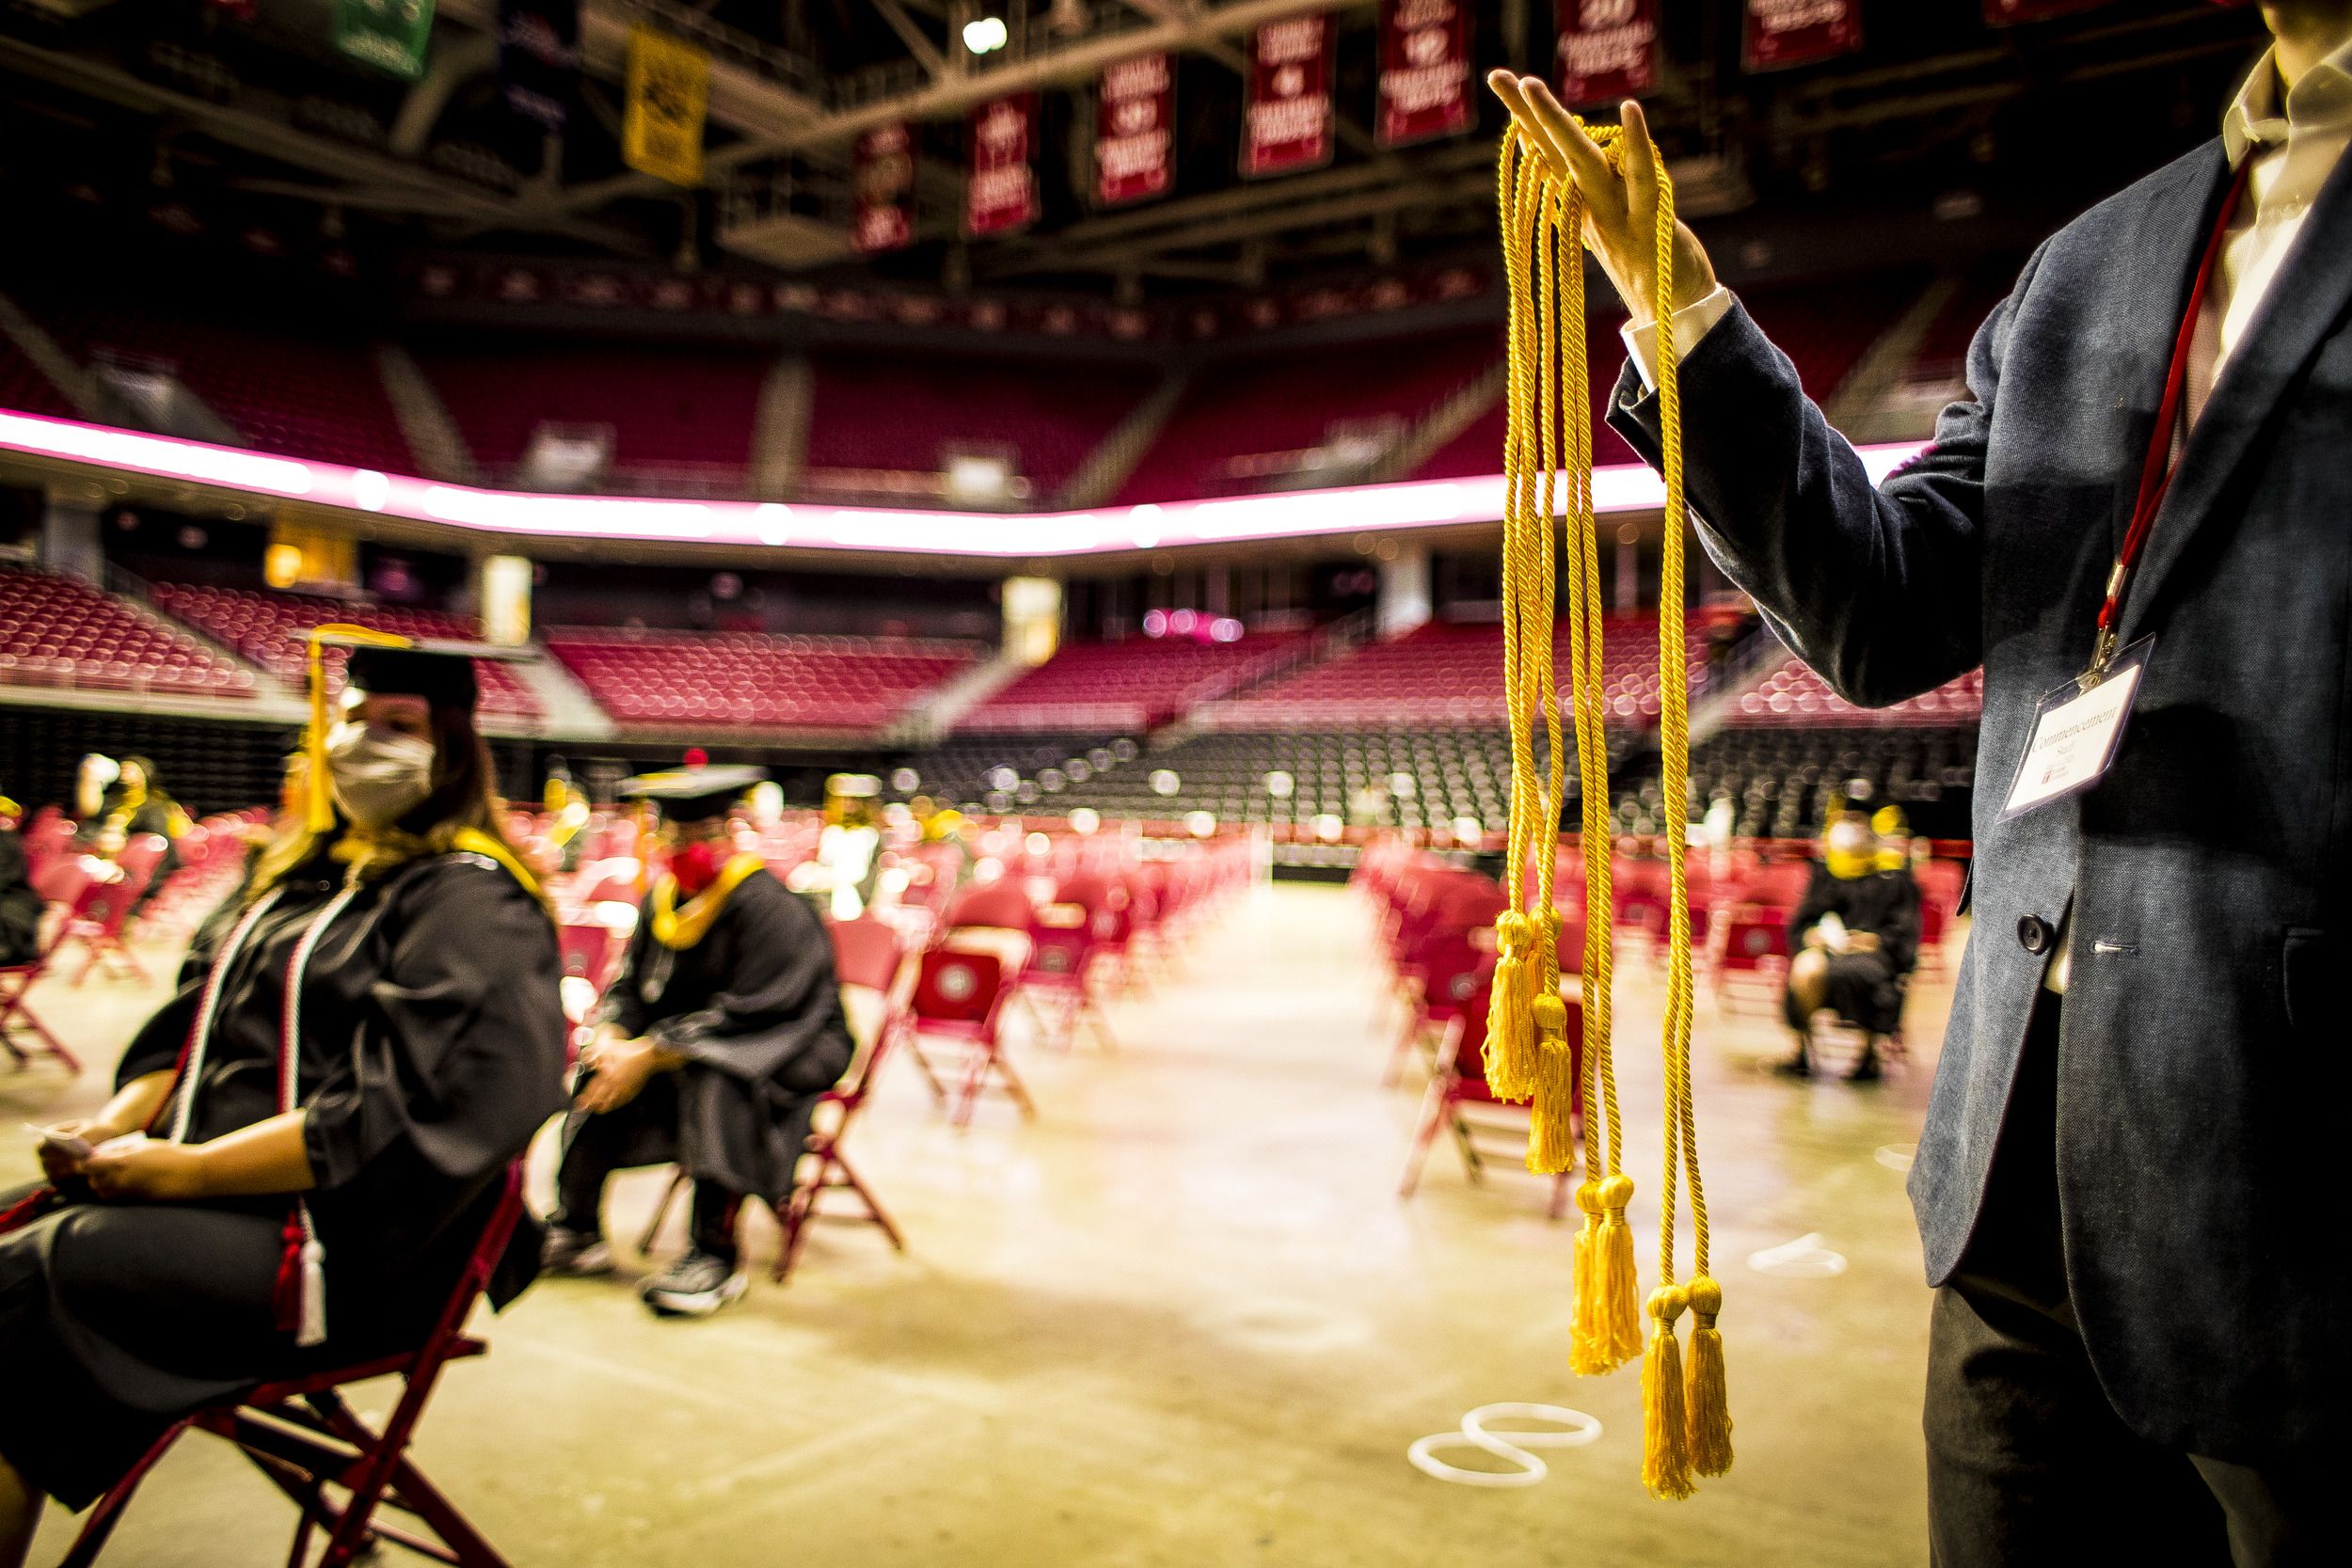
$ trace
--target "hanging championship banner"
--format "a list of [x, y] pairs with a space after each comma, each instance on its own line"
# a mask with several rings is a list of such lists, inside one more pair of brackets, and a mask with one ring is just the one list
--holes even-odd
[[855, 141], [852, 243], [857, 251], [867, 254], [905, 247], [913, 240], [915, 173], [914, 147], [911, 128], [904, 122], [896, 122], [865, 133]]
[[1745, 0], [1744, 67], [1753, 72], [1813, 62], [1859, 49], [1863, 42], [1860, 0]]
[[1329, 15], [1318, 14], [1268, 24], [1253, 35], [1240, 172], [1253, 177], [1319, 166], [1330, 161], [1333, 150], [1332, 66], [1336, 33]]
[[1610, 103], [1649, 93], [1657, 84], [1659, 39], [1657, 0], [1556, 0], [1556, 18], [1559, 30], [1556, 74], [1561, 101], [1571, 107]]
[[1172, 184], [1173, 160], [1172, 135], [1174, 76], [1171, 56], [1163, 53], [1139, 56], [1107, 67], [1100, 83], [1094, 155], [1097, 172], [1096, 199], [1099, 206], [1111, 207], [1164, 195]]
[[1034, 139], [1036, 103], [1035, 93], [1021, 93], [977, 107], [969, 116], [967, 139], [969, 165], [964, 230], [973, 238], [1000, 233], [1025, 226], [1038, 216], [1038, 183], [1029, 161]]
[[624, 158], [628, 166], [686, 188], [702, 182], [704, 129], [708, 99], [708, 59], [702, 51], [643, 24], [631, 28], [628, 49], [623, 145]]
[[1984, 0], [1983, 14], [1987, 25], [1998, 26], [2049, 18], [2089, 9], [2106, 4], [2107, 0]]
[[560, 131], [565, 124], [580, 69], [578, 42], [579, 0], [501, 0], [499, 20], [500, 72], [504, 96], [512, 111], [552, 131]]
[[1391, 148], [1459, 133], [1471, 126], [1470, 6], [1463, 0], [1382, 0], [1379, 16], [1380, 57], [1376, 138], [1381, 147]]
[[433, 0], [337, 0], [334, 42], [338, 53], [411, 82], [422, 78], [433, 16]]

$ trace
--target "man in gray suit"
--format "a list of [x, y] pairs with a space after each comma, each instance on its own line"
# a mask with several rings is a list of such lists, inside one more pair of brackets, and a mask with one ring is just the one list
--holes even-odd
[[[2019, 1564], [2096, 1554], [2121, 1562], [2281, 1564], [2337, 1559], [2329, 1472], [2352, 1432], [2352, 1298], [2340, 1207], [2351, 1081], [2352, 925], [2342, 910], [2352, 840], [2352, 0], [2275, 0], [2262, 8], [2274, 38], [2211, 142], [2095, 207], [2042, 245], [1972, 346], [1968, 400], [1945, 410], [1930, 451], [1877, 489], [1683, 230], [1673, 302], [1691, 497], [1704, 545], [1794, 648], [1851, 701], [1884, 705], [1984, 665], [1971, 938], [1911, 1184], [1935, 1300], [1927, 1398], [1932, 1556], [1939, 1564]], [[1489, 78], [1522, 126], [1589, 198], [1588, 239], [1635, 316], [1611, 422], [1656, 463], [1655, 154], [1637, 105], [1627, 104], [1624, 172], [1613, 171], [1538, 80]], [[2119, 751], [2086, 788], [2032, 801], [2066, 761], [2034, 741], [2046, 707], [2131, 696]]]

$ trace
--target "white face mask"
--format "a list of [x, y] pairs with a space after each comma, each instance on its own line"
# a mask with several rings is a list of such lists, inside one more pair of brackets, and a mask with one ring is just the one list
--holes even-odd
[[364, 827], [380, 827], [395, 822], [429, 797], [437, 749], [431, 741], [382, 728], [346, 721], [329, 732], [326, 747], [333, 795], [351, 819]]

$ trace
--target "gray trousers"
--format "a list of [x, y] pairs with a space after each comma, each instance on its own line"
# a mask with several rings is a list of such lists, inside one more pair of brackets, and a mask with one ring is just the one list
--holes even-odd
[[2060, 999], [2044, 992], [2033, 1018], [1977, 1230], [1956, 1275], [1934, 1295], [1924, 1421], [1929, 1465], [1931, 1560], [1936, 1568], [2082, 1568], [2089, 1542], [2098, 1561], [2174, 1568], [2290, 1568], [2344, 1560], [2340, 1454], [2285, 1467], [2252, 1467], [2162, 1448], [2133, 1433], [2112, 1408], [2095, 1377], [2067, 1295], [2055, 1173], [2055, 1079]]

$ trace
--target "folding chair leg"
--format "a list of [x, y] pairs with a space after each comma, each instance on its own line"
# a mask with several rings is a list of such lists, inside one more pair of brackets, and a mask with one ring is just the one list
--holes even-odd
[[642, 1253], [650, 1253], [680, 1192], [689, 1180], [682, 1168], [674, 1171], [672, 1178], [651, 1216], [640, 1242], [638, 1250]]
[[1404, 1028], [1399, 1035], [1380, 1081], [1380, 1086], [1384, 1088], [1395, 1087], [1401, 1081], [1405, 1065], [1420, 1042], [1422, 1032], [1422, 1021], [1418, 1013], [1407, 1011]]
[[915, 1064], [937, 1101], [944, 1104], [948, 1101], [948, 1091], [929, 1058], [919, 1048], [917, 1031], [911, 1030], [907, 1032], [905, 1054]]
[[883, 1231], [895, 1250], [903, 1252], [907, 1249], [902, 1234], [863, 1181], [836, 1150], [832, 1157], [832, 1163], [841, 1178], [840, 1185], [853, 1192], [866, 1209], [870, 1217]]
[[1116, 1053], [1120, 1048], [1111, 1027], [1107, 1014], [1098, 1000], [1089, 992], [1082, 995], [1078, 1009], [1106, 1053]]
[[1467, 1180], [1473, 1185], [1483, 1184], [1484, 1160], [1477, 1148], [1472, 1128], [1466, 1117], [1450, 1101], [1448, 1107], [1451, 1126], [1465, 1165]]
[[1447, 1085], [1441, 1077], [1432, 1081], [1424, 1098], [1424, 1107], [1407, 1155], [1399, 1192], [1400, 1198], [1410, 1197], [1414, 1192], [1430, 1148], [1448, 1111]]
[[992, 1047], [987, 1059], [1002, 1078], [1008, 1092], [1016, 1102], [1026, 1119], [1035, 1119], [1037, 1113], [1034, 1102], [1008, 1059], [997, 1050]]
[[1547, 1219], [1556, 1222], [1565, 1217], [1569, 1205], [1571, 1178], [1570, 1173], [1565, 1171], [1554, 1175], [1551, 1193], [1547, 1209]]

